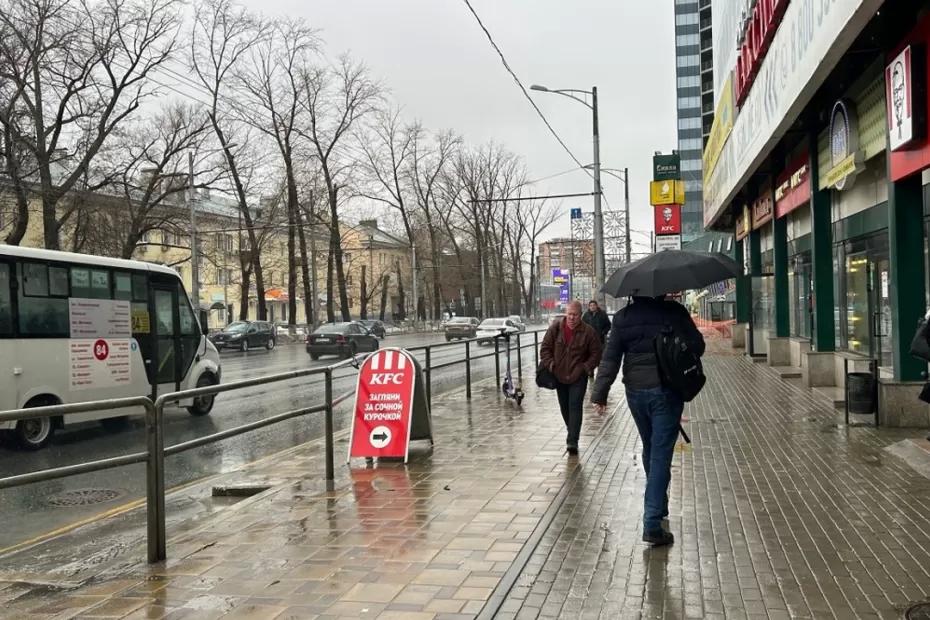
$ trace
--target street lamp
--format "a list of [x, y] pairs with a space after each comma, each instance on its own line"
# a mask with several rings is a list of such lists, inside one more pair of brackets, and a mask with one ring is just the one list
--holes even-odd
[[[534, 84], [529, 88], [535, 91], [562, 95], [581, 103], [590, 109], [593, 115], [594, 183], [594, 238], [596, 299], [603, 305], [605, 296], [602, 290], [605, 283], [605, 274], [606, 268], [604, 250], [604, 241], [603, 218], [601, 204], [600, 159], [597, 96], [597, 86], [592, 87], [591, 91], [576, 89], [550, 89], [544, 86]], [[591, 95], [591, 103], [575, 94]]]

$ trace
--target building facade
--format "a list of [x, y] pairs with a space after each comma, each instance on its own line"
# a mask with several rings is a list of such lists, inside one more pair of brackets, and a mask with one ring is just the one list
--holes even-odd
[[802, 364], [806, 384], [815, 388], [844, 388], [846, 364], [864, 371], [872, 361], [878, 366], [878, 408], [886, 424], [927, 425], [930, 413], [917, 398], [926, 364], [909, 356], [910, 339], [928, 304], [926, 268], [930, 148], [926, 130], [930, 26], [930, 3], [898, 0], [837, 0], [828, 4], [812, 0], [758, 0], [752, 3], [715, 0], [715, 73], [717, 84], [717, 118], [705, 156], [704, 222], [711, 229], [733, 231], [742, 274], [737, 281], [737, 321], [745, 327], [748, 352], [767, 356], [773, 365]]
[[674, 0], [675, 28], [676, 88], [677, 128], [678, 151], [681, 159], [681, 176], [685, 184], [685, 203], [682, 208], [682, 242], [687, 243], [703, 233], [702, 219], [702, 150], [711, 130], [714, 109], [713, 94], [713, 80], [711, 8], [711, 0]]

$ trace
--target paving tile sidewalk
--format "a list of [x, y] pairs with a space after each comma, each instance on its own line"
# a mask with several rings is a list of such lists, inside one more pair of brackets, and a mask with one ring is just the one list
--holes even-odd
[[[393, 462], [369, 469], [359, 460], [350, 468], [337, 464], [336, 492], [327, 493], [322, 484], [321, 445], [310, 445], [264, 461], [254, 477], [278, 481], [273, 489], [226, 509], [187, 532], [169, 531], [168, 560], [163, 565], [145, 566], [143, 549], [131, 550], [125, 560], [103, 570], [79, 587], [63, 591], [19, 583], [0, 583], [0, 618], [40, 617], [49, 618], [403, 618], [412, 620], [475, 617], [578, 463], [564, 454], [564, 429], [553, 393], [530, 390], [521, 410], [499, 398], [493, 385], [485, 383], [477, 388], [470, 404], [461, 392], [437, 397], [434, 403], [435, 450], [416, 454], [408, 467]], [[590, 415], [581, 442], [582, 451], [600, 431], [605, 419]], [[337, 461], [347, 453], [344, 439], [336, 445]]]
[[[278, 481], [271, 490], [228, 509], [186, 531], [169, 531], [169, 561], [159, 566], [127, 562], [105, 569], [83, 586], [67, 591], [0, 583], [0, 618], [341, 618], [454, 619], [475, 617], [489, 601], [504, 597], [497, 618], [898, 618], [904, 605], [930, 596], [930, 482], [883, 450], [913, 432], [840, 427], [828, 401], [780, 380], [772, 370], [733, 355], [708, 358], [709, 387], [686, 411], [694, 445], [679, 448], [674, 465], [670, 525], [678, 539], [671, 549], [649, 549], [639, 541], [643, 479], [636, 432], [615, 389], [619, 410], [608, 419], [587, 414], [579, 460], [564, 456], [564, 430], [551, 393], [530, 390], [521, 410], [499, 400], [492, 386], [478, 388], [470, 404], [461, 393], [437, 397], [434, 407], [435, 451], [417, 455], [409, 465], [338, 467], [337, 492], [322, 489], [320, 445], [309, 445], [261, 463], [264, 473]], [[337, 456], [345, 454], [345, 441], [337, 443]]]
[[827, 401], [779, 379], [772, 370], [741, 357], [713, 357], [708, 360], [709, 387], [686, 409], [693, 446], [679, 450], [674, 463], [670, 523], [677, 544], [667, 549], [648, 549], [639, 542], [643, 474], [633, 424], [619, 415], [605, 430], [605, 437], [502, 606], [498, 618], [884, 618], [900, 618], [906, 604], [930, 599], [930, 481], [882, 449], [897, 440], [925, 433], [837, 425], [840, 418]]

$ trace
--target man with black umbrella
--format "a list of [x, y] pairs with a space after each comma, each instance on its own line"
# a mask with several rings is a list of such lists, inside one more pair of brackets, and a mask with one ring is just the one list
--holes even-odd
[[643, 443], [642, 460], [647, 479], [644, 498], [643, 541], [657, 546], [673, 544], [674, 535], [662, 527], [662, 522], [668, 515], [668, 492], [674, 448], [679, 432], [684, 403], [679, 394], [662, 384], [655, 347], [655, 338], [661, 332], [670, 328], [687, 341], [697, 355], [704, 355], [704, 340], [684, 306], [660, 296], [656, 297], [634, 296], [631, 304], [615, 314], [606, 349], [599, 367], [591, 398], [599, 415], [604, 413], [609, 392], [622, 365], [627, 401]]

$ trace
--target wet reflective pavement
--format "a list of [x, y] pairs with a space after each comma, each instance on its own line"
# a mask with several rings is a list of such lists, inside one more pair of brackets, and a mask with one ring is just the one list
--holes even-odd
[[[271, 483], [271, 489], [192, 522], [169, 524], [168, 563], [145, 566], [144, 547], [127, 548], [117, 557], [73, 558], [82, 570], [61, 574], [39, 575], [0, 582], [0, 617], [93, 618], [472, 618], [483, 612], [507, 618], [899, 618], [905, 605], [930, 597], [930, 482], [882, 449], [900, 439], [921, 433], [840, 427], [828, 402], [781, 380], [771, 370], [738, 357], [713, 356], [707, 360], [710, 387], [686, 410], [693, 447], [679, 447], [674, 464], [670, 524], [677, 543], [669, 549], [649, 549], [639, 541], [643, 479], [635, 430], [615, 389], [616, 413], [603, 419], [587, 412], [579, 459], [564, 455], [564, 430], [551, 393], [530, 390], [521, 410], [500, 399], [492, 385], [483, 385], [469, 404], [461, 391], [438, 397], [434, 403], [435, 449], [416, 444], [410, 464], [337, 466], [337, 490], [328, 494], [322, 486], [320, 444], [308, 444], [243, 469], [239, 479]], [[337, 457], [346, 453], [345, 439], [337, 443]]]
[[[124, 467], [0, 491], [0, 554], [33, 539], [109, 511], [120, 510], [145, 497], [144, 467], [140, 465]], [[165, 418], [166, 444], [171, 445], [261, 419], [271, 415], [321, 402], [323, 398], [323, 381], [321, 376], [250, 388], [220, 395], [210, 416], [196, 417], [177, 407], [167, 407]], [[310, 415], [264, 428], [169, 458], [166, 473], [166, 483], [169, 488], [179, 487], [209, 476], [231, 471], [262, 457], [323, 436], [322, 415]], [[145, 431], [141, 418], [130, 418], [122, 428], [109, 430], [94, 422], [77, 425], [58, 432], [50, 446], [38, 452], [25, 452], [0, 443], [0, 476], [14, 475], [146, 450]], [[332, 357], [311, 361], [303, 345], [281, 345], [271, 352], [256, 349], [244, 354], [232, 351], [221, 354], [224, 383], [303, 368], [322, 367], [338, 361]], [[102, 491], [114, 496], [110, 501], [63, 507], [51, 505], [60, 495], [83, 489]], [[419, 334], [391, 335], [380, 342], [382, 347], [419, 346], [444, 342], [442, 334]], [[464, 369], [462, 365], [435, 372], [433, 380], [434, 393], [461, 384]], [[452, 345], [434, 350], [432, 364], [464, 359], [464, 345]], [[355, 369], [347, 368], [336, 372], [335, 390], [337, 394], [354, 389]], [[493, 360], [483, 360], [474, 364], [476, 377], [490, 377], [493, 373]], [[347, 410], [342, 410], [336, 421], [337, 429], [343, 428], [348, 420]], [[488, 348], [472, 348], [473, 355], [487, 352]]]

